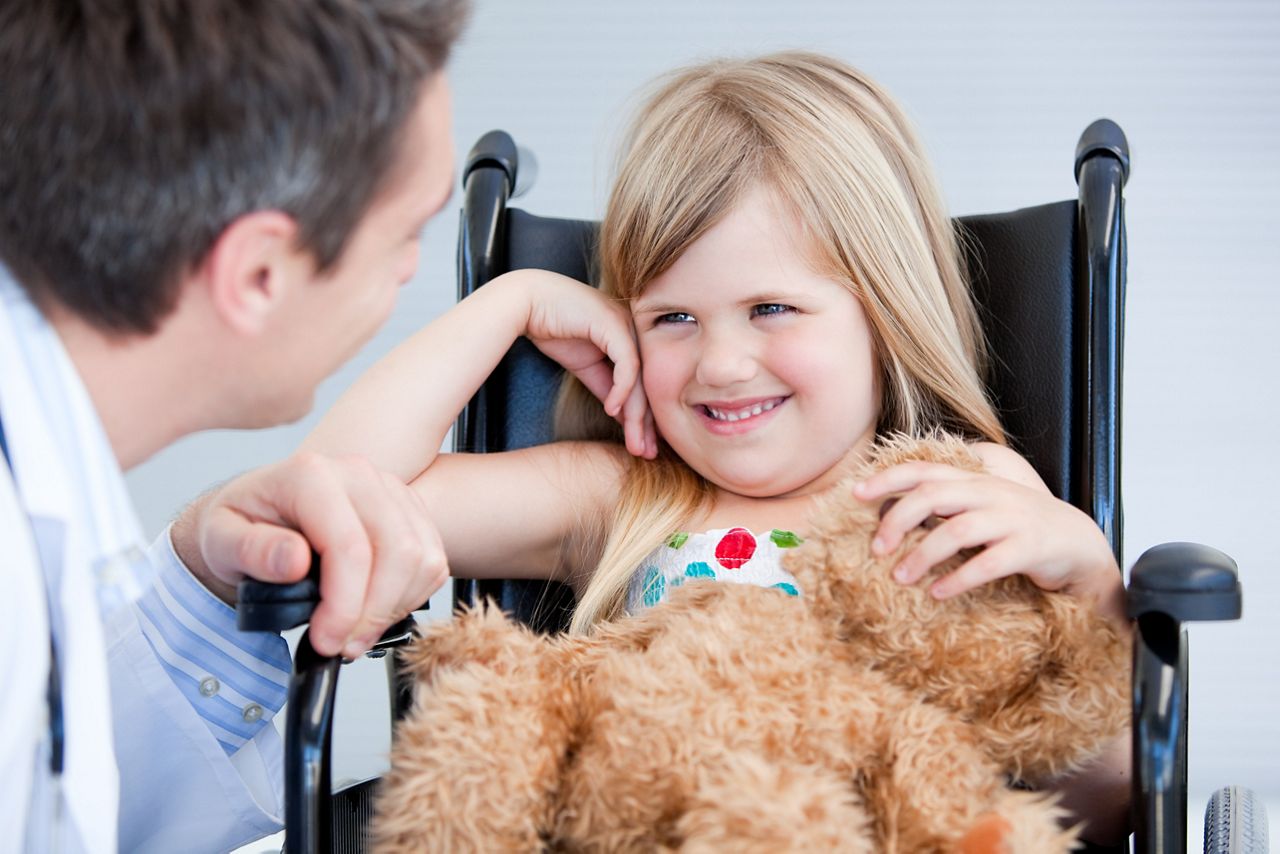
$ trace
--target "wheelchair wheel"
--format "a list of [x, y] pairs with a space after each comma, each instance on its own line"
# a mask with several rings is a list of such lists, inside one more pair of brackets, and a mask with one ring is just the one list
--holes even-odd
[[366, 831], [373, 812], [373, 801], [380, 778], [373, 777], [334, 792], [332, 803], [332, 854], [361, 854], [365, 851]]
[[1251, 790], [1236, 786], [1228, 786], [1215, 792], [1206, 809], [1204, 827], [1204, 854], [1268, 854], [1268, 824], [1264, 805], [1259, 801]]

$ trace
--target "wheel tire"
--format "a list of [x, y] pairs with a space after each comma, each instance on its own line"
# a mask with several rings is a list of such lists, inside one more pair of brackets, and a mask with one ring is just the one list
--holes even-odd
[[1268, 826], [1265, 808], [1250, 789], [1236, 786], [1227, 786], [1215, 792], [1206, 808], [1204, 827], [1204, 854], [1268, 854]]

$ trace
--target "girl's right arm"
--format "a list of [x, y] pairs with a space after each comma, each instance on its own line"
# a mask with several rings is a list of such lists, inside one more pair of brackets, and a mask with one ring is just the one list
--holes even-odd
[[606, 411], [624, 422], [628, 451], [645, 456], [654, 440], [646, 436], [646, 408], [639, 381], [639, 361], [628, 312], [587, 285], [545, 270], [519, 270], [497, 277], [402, 343], [358, 379], [304, 441], [302, 448], [336, 455], [355, 454], [368, 458], [376, 467], [409, 482], [431, 466], [447, 433], [460, 412], [518, 337], [524, 336], [582, 380], [603, 403]]
[[440, 532], [452, 573], [469, 577], [565, 577], [565, 548], [578, 549], [582, 543], [570, 543], [615, 492], [626, 465], [626, 451], [597, 443], [560, 443], [499, 454], [439, 454], [439, 449], [456, 416], [521, 334], [577, 376], [624, 425], [628, 451], [650, 457], [657, 451], [639, 380], [639, 363], [629, 313], [585, 284], [546, 271], [522, 270], [499, 276], [404, 342], [367, 372], [343, 396], [304, 442], [304, 448], [334, 455], [356, 454], [413, 486]]

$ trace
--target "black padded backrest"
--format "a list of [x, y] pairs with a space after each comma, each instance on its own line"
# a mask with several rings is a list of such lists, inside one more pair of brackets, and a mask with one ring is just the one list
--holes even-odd
[[1084, 412], [1075, 378], [1080, 358], [1081, 339], [1076, 334], [1077, 305], [1073, 263], [1076, 226], [1076, 201], [1065, 201], [999, 214], [964, 217], [957, 221], [965, 248], [973, 290], [993, 358], [987, 383], [1012, 445], [1031, 462], [1053, 492], [1088, 512], [1092, 509], [1075, 482], [1081, 453], [1078, 424]]
[[[989, 385], [1013, 446], [1027, 457], [1055, 494], [1089, 511], [1072, 482], [1077, 449], [1073, 424], [1081, 408], [1073, 398], [1073, 376], [1078, 356], [1074, 333], [1073, 254], [1076, 202], [1066, 201], [999, 214], [958, 219], [976, 299], [994, 356]], [[512, 449], [548, 441], [551, 430], [551, 413], [560, 376], [558, 367], [521, 339], [495, 373], [490, 390], [504, 402], [499, 420], [501, 448]], [[517, 209], [507, 209], [507, 268], [546, 268], [584, 281], [589, 279], [595, 223], [538, 217]]]

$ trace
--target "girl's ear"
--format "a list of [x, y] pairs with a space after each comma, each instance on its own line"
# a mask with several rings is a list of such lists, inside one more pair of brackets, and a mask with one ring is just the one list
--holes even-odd
[[298, 224], [291, 216], [277, 210], [254, 211], [236, 219], [220, 234], [202, 265], [202, 278], [206, 285], [208, 299], [218, 317], [236, 334], [249, 337], [260, 335], [268, 327], [272, 315], [285, 304], [292, 291], [304, 283], [312, 266], [309, 254], [297, 245]]

